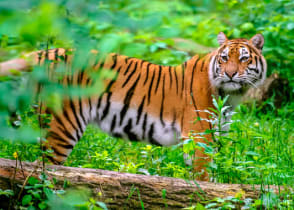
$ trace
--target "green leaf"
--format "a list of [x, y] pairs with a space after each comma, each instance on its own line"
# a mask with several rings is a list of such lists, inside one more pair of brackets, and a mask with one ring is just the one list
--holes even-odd
[[36, 210], [36, 208], [35, 207], [31, 205], [31, 206], [28, 207], [27, 210]]
[[44, 201], [40, 203], [39, 202], [38, 207], [41, 209], [46, 209], [47, 207], [47, 205]]
[[242, 24], [240, 28], [242, 29], [240, 30], [246, 31], [244, 32], [249, 31], [254, 29], [254, 25], [250, 22], [249, 22]]
[[104, 210], [108, 210], [108, 209], [105, 203], [97, 201], [96, 204]]
[[25, 206], [29, 204], [32, 200], [32, 196], [30, 195], [25, 195], [22, 200], [22, 205]]
[[201, 142], [197, 142], [197, 145], [203, 148], [204, 148], [204, 152], [207, 154], [213, 154], [214, 153], [214, 149], [210, 146], [209, 146], [206, 144]]
[[210, 203], [206, 205], [205, 208], [208, 209], [214, 207], [218, 206], [217, 205], [217, 203]]
[[199, 210], [205, 210], [206, 209], [202, 204], [198, 203], [196, 204], [196, 208], [194, 209]]
[[34, 185], [40, 182], [37, 178], [33, 177], [30, 177], [28, 181], [28, 182], [30, 185]]

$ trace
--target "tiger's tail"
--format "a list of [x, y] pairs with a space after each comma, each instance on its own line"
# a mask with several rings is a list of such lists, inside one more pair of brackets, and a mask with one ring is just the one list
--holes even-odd
[[18, 59], [14, 59], [0, 63], [0, 76], [6, 76], [15, 74], [19, 72], [24, 72], [29, 71], [31, 70], [31, 66], [27, 60], [20, 58], [16, 58]]

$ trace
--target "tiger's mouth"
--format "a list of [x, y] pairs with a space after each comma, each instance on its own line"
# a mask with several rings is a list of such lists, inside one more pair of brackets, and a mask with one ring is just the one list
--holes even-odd
[[229, 81], [223, 82], [220, 86], [220, 88], [226, 92], [228, 92], [228, 93], [240, 91], [243, 87], [244, 89], [244, 84], [242, 84], [242, 83], [231, 80]]

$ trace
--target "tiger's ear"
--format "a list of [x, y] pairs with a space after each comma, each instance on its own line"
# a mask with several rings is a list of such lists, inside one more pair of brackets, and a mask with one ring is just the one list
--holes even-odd
[[222, 32], [220, 32], [217, 37], [217, 38], [219, 45], [222, 45], [226, 40], [227, 42], [227, 38], [226, 35]]
[[250, 39], [251, 44], [255, 46], [257, 49], [262, 50], [264, 43], [264, 38], [261, 34], [257, 34]]

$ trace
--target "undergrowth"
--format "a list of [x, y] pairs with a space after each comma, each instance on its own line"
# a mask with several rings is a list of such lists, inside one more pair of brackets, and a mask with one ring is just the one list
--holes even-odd
[[[233, 122], [229, 131], [226, 135], [222, 135], [216, 143], [208, 145], [200, 145], [208, 150], [213, 159], [208, 168], [213, 181], [220, 183], [235, 183], [260, 185], [264, 193], [263, 197], [258, 200], [249, 202], [250, 206], [259, 206], [267, 202], [273, 206], [293, 206], [292, 200], [294, 195], [289, 192], [278, 197], [268, 190], [269, 185], [276, 185], [291, 188], [294, 184], [294, 173], [293, 166], [294, 155], [293, 151], [294, 137], [294, 103], [284, 106], [280, 109], [274, 111], [270, 110], [260, 110], [254, 105], [249, 108], [243, 105], [238, 108], [237, 112], [233, 117]], [[179, 144], [171, 147], [162, 147], [150, 145], [138, 142], [131, 142], [111, 137], [100, 131], [93, 125], [88, 127], [82, 139], [78, 142], [73, 151], [65, 163], [66, 166], [71, 166], [89, 168], [96, 168], [116, 171], [150, 175], [156, 175], [190, 179], [195, 178], [192, 168], [184, 164], [182, 144], [185, 146], [185, 141]], [[17, 143], [9, 141], [0, 141], [0, 157], [14, 159], [17, 151], [17, 157], [22, 160], [34, 161], [40, 157], [41, 152], [39, 144], [33, 144]], [[215, 207], [223, 205], [215, 200]], [[212, 204], [206, 208], [213, 208]], [[33, 119], [24, 117], [24, 119], [31, 120]], [[279, 198], [283, 198], [280, 202]]]
[[[222, 136], [222, 146], [217, 152], [213, 154], [213, 161], [210, 165], [209, 169], [211, 174], [217, 182], [227, 183], [270, 184], [282, 185], [294, 183], [294, 172], [293, 168], [294, 162], [294, 103], [285, 105], [277, 111], [268, 111], [264, 114], [255, 107], [240, 106], [237, 112], [233, 117], [233, 122], [230, 130], [227, 135]], [[112, 137], [100, 131], [97, 127], [90, 125], [86, 130], [82, 138], [77, 144], [65, 163], [66, 166], [76, 166], [88, 168], [97, 168], [116, 171], [153, 175], [167, 176], [190, 179], [194, 178], [191, 167], [185, 165], [183, 157], [183, 152], [181, 144], [169, 147], [161, 147], [138, 142], [132, 142]], [[40, 146], [36, 144], [21, 143], [3, 140], [5, 141], [0, 141], [0, 157], [13, 159], [13, 153], [17, 151], [19, 156], [22, 160], [35, 161], [41, 154]]]

